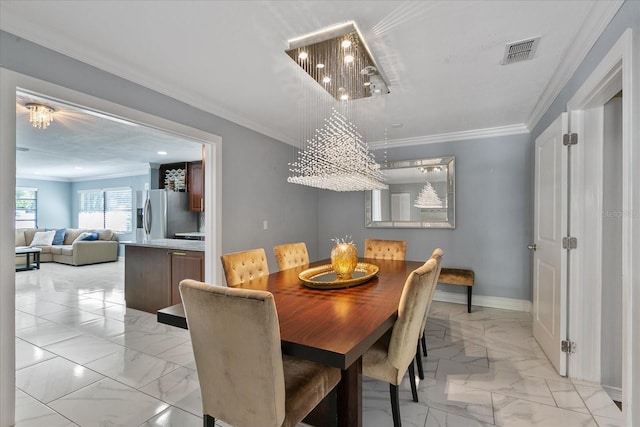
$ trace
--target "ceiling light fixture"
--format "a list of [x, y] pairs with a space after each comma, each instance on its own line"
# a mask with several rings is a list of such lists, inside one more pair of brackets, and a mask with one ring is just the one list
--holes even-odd
[[30, 103], [25, 105], [29, 110], [29, 120], [35, 128], [42, 129], [46, 129], [50, 124], [53, 120], [54, 109], [48, 106], [42, 104]]
[[[336, 26], [298, 38], [289, 40], [289, 48], [286, 52], [301, 68], [320, 84], [324, 75], [331, 75], [337, 84], [332, 88], [323, 86], [336, 100], [340, 100], [340, 95], [336, 91], [335, 87], [346, 87], [349, 93], [349, 99], [356, 99], [389, 93], [388, 86], [379, 69], [372, 57], [355, 23], [353, 21]], [[370, 89], [366, 83], [370, 82], [372, 76], [377, 76], [377, 92]], [[324, 68], [322, 74], [316, 70]], [[324, 67], [318, 67], [321, 63]]]
[[[384, 175], [366, 143], [366, 122], [373, 99], [358, 103], [357, 99], [370, 97], [377, 93], [390, 93], [353, 21], [330, 29], [289, 41], [289, 49], [285, 52], [299, 65], [297, 69], [302, 96], [299, 100], [298, 110], [300, 127], [299, 146], [292, 148], [292, 156], [289, 163], [290, 175], [287, 182], [336, 191], [359, 191], [389, 188], [383, 183]], [[355, 123], [365, 123], [360, 128]], [[325, 90], [318, 90], [318, 83]], [[303, 59], [301, 53], [308, 54]], [[364, 107], [358, 112], [358, 106]]]

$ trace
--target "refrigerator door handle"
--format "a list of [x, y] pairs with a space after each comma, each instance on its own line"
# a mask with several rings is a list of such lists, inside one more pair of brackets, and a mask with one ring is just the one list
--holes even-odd
[[145, 202], [144, 210], [143, 213], [143, 217], [144, 229], [147, 236], [149, 235], [151, 231], [152, 219], [152, 214], [151, 203], [149, 198], [147, 198]]

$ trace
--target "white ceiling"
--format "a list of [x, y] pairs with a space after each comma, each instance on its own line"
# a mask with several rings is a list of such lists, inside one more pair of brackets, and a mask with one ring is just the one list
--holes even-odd
[[[341, 1], [122, 1], [1, 1], [0, 28], [280, 140], [294, 145], [301, 134], [297, 113], [304, 86], [296, 65], [285, 53], [288, 40], [331, 25], [355, 20], [375, 59], [389, 81], [390, 95], [354, 101], [369, 109], [368, 139], [373, 148], [387, 137], [389, 146], [468, 138], [476, 136], [527, 132], [538, 121], [620, 6], [620, 1]], [[538, 36], [542, 37], [534, 59], [505, 66], [501, 65], [506, 43]]]
[[[158, 130], [122, 120], [31, 94], [19, 92], [16, 98], [16, 175], [21, 178], [68, 180], [80, 180], [99, 177], [103, 178], [148, 173], [150, 168], [165, 163], [172, 163], [198, 160], [202, 158], [202, 147], [200, 143], [184, 139]], [[29, 103], [42, 103], [54, 108], [54, 120], [47, 129], [35, 129], [29, 121], [29, 112], [25, 105]], [[160, 151], [166, 152], [166, 156], [157, 153]]]

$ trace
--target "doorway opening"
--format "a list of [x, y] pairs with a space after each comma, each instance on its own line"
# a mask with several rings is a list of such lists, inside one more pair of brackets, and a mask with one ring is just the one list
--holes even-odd
[[[16, 100], [15, 96], [17, 91], [45, 94], [53, 99], [60, 100], [118, 118], [125, 118], [131, 122], [168, 132], [195, 141], [201, 142], [204, 147], [205, 159], [211, 167], [205, 170], [204, 177], [205, 186], [204, 197], [205, 213], [204, 230], [209, 238], [204, 241], [205, 255], [205, 282], [221, 282], [222, 272], [215, 262], [221, 250], [221, 136], [185, 125], [67, 88], [2, 68], [0, 68], [0, 115], [1, 121], [0, 134], [0, 173], [2, 185], [0, 187], [0, 240], [0, 282], [7, 284], [15, 283], [14, 261], [15, 254], [12, 236], [14, 227], [15, 207]], [[0, 336], [4, 344], [0, 352], [0, 423], [13, 423], [15, 411], [15, 286], [1, 286], [0, 291]]]
[[604, 105], [603, 116], [603, 167], [602, 254], [602, 307], [601, 326], [602, 330], [601, 353], [601, 385], [616, 403], [622, 402], [622, 261], [622, 173], [622, 107], [623, 95], [621, 90]]

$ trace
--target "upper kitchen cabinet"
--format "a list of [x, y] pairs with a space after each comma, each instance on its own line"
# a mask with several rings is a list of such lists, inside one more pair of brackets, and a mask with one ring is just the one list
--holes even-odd
[[188, 181], [189, 203], [189, 210], [196, 212], [204, 212], [204, 166], [202, 161], [190, 162], [187, 167], [188, 173]]

